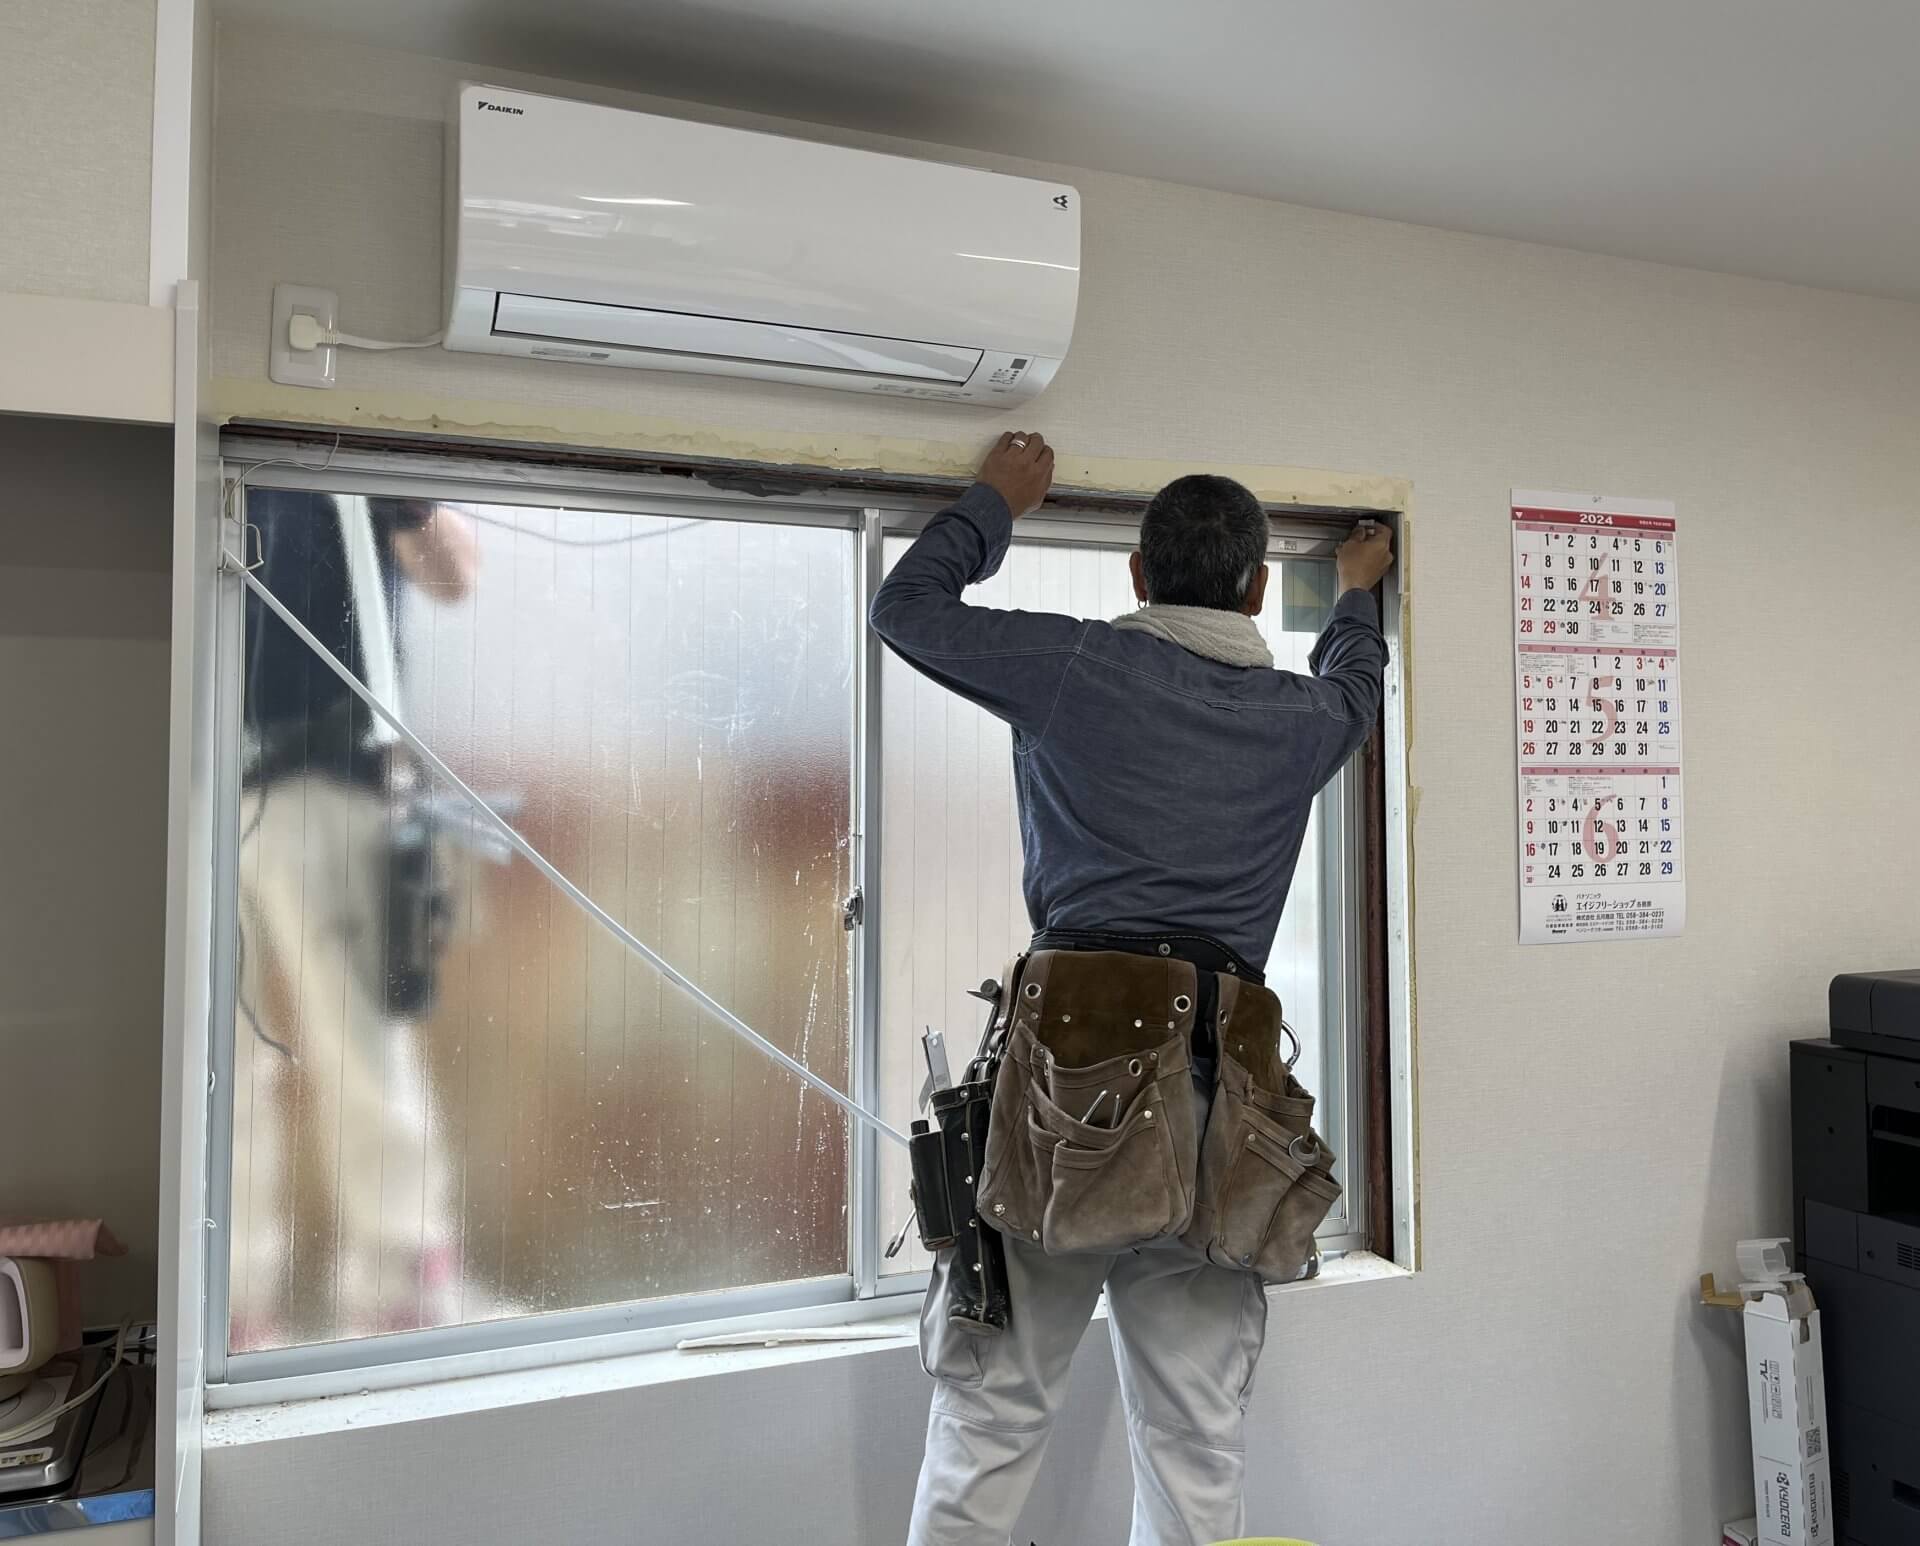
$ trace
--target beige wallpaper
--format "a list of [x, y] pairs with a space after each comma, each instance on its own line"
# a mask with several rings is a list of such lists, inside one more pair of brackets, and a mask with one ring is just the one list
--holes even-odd
[[[1342, 468], [1410, 477], [1418, 528], [1414, 753], [1426, 1271], [1413, 1281], [1281, 1298], [1254, 1408], [1254, 1523], [1336, 1546], [1534, 1542], [1599, 1519], [1618, 1537], [1682, 1542], [1749, 1508], [1740, 1359], [1731, 1329], [1690, 1307], [1701, 1269], [1730, 1270], [1734, 1238], [1789, 1230], [1785, 1040], [1820, 1031], [1831, 973], [1915, 962], [1920, 887], [1905, 834], [1920, 727], [1897, 688], [1920, 670], [1910, 611], [1920, 560], [1920, 308], [1378, 222], [1111, 176], [1046, 168], [1084, 190], [1087, 276], [1072, 357], [1028, 417], [1072, 455]], [[1676, 499], [1687, 549], [1689, 929], [1679, 940], [1524, 950], [1516, 944], [1506, 492], [1512, 484]], [[395, 1536], [446, 1541], [489, 1531], [568, 1542], [620, 1537], [625, 1460], [637, 1435], [649, 1459], [646, 1509], [658, 1538], [896, 1539], [926, 1397], [910, 1357], [878, 1356], [762, 1380], [765, 1420], [792, 1419], [747, 1488], [724, 1475], [742, 1412], [712, 1389], [597, 1397], [572, 1418], [391, 1429], [363, 1440]], [[401, 337], [439, 325], [440, 108], [460, 66], [317, 44], [293, 73], [290, 44], [266, 32], [226, 35], [220, 77], [215, 369], [232, 403], [263, 377], [270, 287], [277, 278], [338, 288], [345, 327]], [[391, 404], [493, 403], [516, 424], [676, 420], [741, 436], [886, 437], [969, 448], [1004, 426], [982, 413], [671, 376], [430, 354], [345, 359], [337, 399], [378, 416]], [[1093, 1348], [1026, 1536], [1072, 1545], [1125, 1533], [1124, 1453], [1106, 1354]], [[336, 1477], [359, 1452], [347, 1438], [311, 1452], [214, 1452], [207, 1489], [219, 1540], [286, 1541], [350, 1516]], [[418, 1488], [458, 1457], [460, 1488]]]
[[0, 277], [0, 291], [143, 303], [148, 300], [149, 211], [153, 98], [154, 0], [9, 0], [0, 7]]

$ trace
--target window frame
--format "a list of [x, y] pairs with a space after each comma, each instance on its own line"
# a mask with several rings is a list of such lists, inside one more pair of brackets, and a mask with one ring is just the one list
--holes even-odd
[[[1323, 961], [1338, 961], [1324, 976], [1323, 1022], [1342, 1026], [1338, 1050], [1342, 1198], [1315, 1238], [1323, 1257], [1370, 1248], [1365, 1209], [1370, 1185], [1364, 1015], [1366, 955], [1363, 943], [1366, 907], [1362, 884], [1335, 885], [1336, 880], [1362, 880], [1365, 849], [1363, 759], [1356, 753], [1323, 791], [1319, 873], [1313, 877], [1324, 899], [1338, 898], [1340, 905], [1328, 913], [1335, 928]], [[859, 1051], [876, 1061], [881, 1037], [879, 969], [887, 912], [881, 901], [881, 845], [861, 841], [859, 873], [868, 922], [858, 931], [860, 947], [874, 964], [871, 977], [861, 977], [861, 1002], [855, 1006]], [[1056, 545], [1130, 552], [1138, 545], [1138, 519], [1112, 513], [1052, 511], [1020, 519], [1014, 530], [1015, 545]], [[869, 749], [863, 776], [861, 840], [869, 818], [878, 829], [886, 735], [877, 686], [885, 644], [868, 628], [860, 668], [868, 683], [857, 740]], [[891, 498], [864, 512], [868, 538], [862, 557], [873, 587], [884, 574], [886, 538], [915, 536], [945, 503], [915, 509]], [[1268, 547], [1267, 560], [1329, 561], [1335, 540], [1316, 526], [1292, 528], [1276, 517]], [[928, 1273], [885, 1274], [875, 1246], [872, 1256], [852, 1255], [858, 1298], [923, 1289]], [[878, 1222], [882, 1215], [877, 1135], [863, 1124], [858, 1140], [873, 1146], [862, 1175], [868, 1186], [856, 1217]], [[887, 1115], [876, 1103], [882, 1091], [871, 1073], [860, 1103]], [[874, 1247], [862, 1230], [855, 1243]], [[1328, 1091], [1315, 1090], [1324, 1111]]]
[[[229, 1352], [234, 1049], [244, 588], [223, 575], [216, 598], [217, 653], [212, 1041], [213, 1076], [209, 1086], [206, 1377], [224, 1405], [285, 1399], [323, 1385], [365, 1386], [374, 1370], [406, 1370], [406, 1381], [610, 1356], [715, 1324], [856, 1320], [900, 1312], [926, 1286], [927, 1272], [884, 1274], [878, 1133], [856, 1123], [848, 1145], [847, 1273], [271, 1350]], [[222, 438], [223, 538], [231, 553], [251, 557], [242, 513], [247, 489], [289, 489], [828, 527], [849, 531], [861, 619], [884, 573], [886, 538], [915, 533], [951, 499], [955, 486], [867, 492], [800, 476], [730, 488], [724, 469], [703, 480], [642, 470], [546, 464], [469, 446], [443, 449], [342, 448], [341, 437], [257, 438], [230, 429]], [[1341, 1018], [1344, 1217], [1318, 1239], [1325, 1254], [1369, 1249], [1369, 1202], [1382, 1178], [1367, 1175], [1375, 1127], [1386, 1121], [1394, 1239], [1375, 1248], [1404, 1266], [1413, 1266], [1411, 1033], [1406, 950], [1405, 737], [1401, 715], [1398, 570], [1382, 594], [1390, 657], [1381, 767], [1384, 801], [1373, 801], [1357, 755], [1329, 789], [1318, 882], [1340, 900], [1327, 1012]], [[853, 1100], [877, 1110], [883, 907], [879, 829], [884, 737], [878, 686], [883, 644], [862, 622], [855, 653], [849, 820], [863, 920], [852, 932], [849, 1085]], [[1019, 523], [1018, 541], [1132, 549], [1143, 498], [1090, 494], [1086, 508], [1052, 507]], [[1326, 558], [1346, 526], [1361, 510], [1275, 513], [1269, 557]], [[1385, 846], [1385, 939], [1368, 939], [1367, 863]], [[1369, 991], [1370, 966], [1384, 946], [1388, 993]], [[1386, 1079], [1369, 1072], [1369, 1045], [1392, 1047]]]

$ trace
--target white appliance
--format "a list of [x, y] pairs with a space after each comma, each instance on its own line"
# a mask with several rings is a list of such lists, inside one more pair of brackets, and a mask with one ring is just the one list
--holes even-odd
[[1080, 262], [1080, 195], [1063, 185], [470, 84], [459, 88], [448, 146], [448, 349], [757, 378], [876, 394], [1011, 406], [1042, 391], [1066, 355], [1076, 311]]
[[97, 1348], [63, 1356], [41, 1369], [18, 1390], [0, 1398], [0, 1539], [9, 1537], [8, 1523], [20, 1524], [2, 1511], [27, 1494], [41, 1494], [69, 1483], [82, 1461], [97, 1408], [104, 1357]]
[[9, 1397], [27, 1384], [29, 1377], [55, 1354], [58, 1334], [57, 1281], [51, 1264], [41, 1259], [0, 1256], [0, 1397]]
[[[91, 1416], [90, 1405], [67, 1407], [78, 1384], [80, 1368], [70, 1357], [47, 1367], [56, 1356], [59, 1330], [57, 1281], [51, 1264], [41, 1259], [0, 1256], [0, 1503], [20, 1494], [57, 1486], [68, 1480], [77, 1464]], [[10, 1533], [0, 1525], [0, 1537]]]

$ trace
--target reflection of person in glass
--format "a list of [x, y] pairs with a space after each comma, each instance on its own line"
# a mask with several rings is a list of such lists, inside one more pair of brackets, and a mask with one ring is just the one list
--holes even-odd
[[[297, 491], [261, 490], [248, 496], [248, 518], [260, 535], [260, 579], [356, 677], [380, 691], [378, 661], [397, 667], [397, 636], [392, 625], [402, 582], [439, 601], [459, 601], [472, 587], [479, 551], [470, 519], [453, 506], [422, 500], [382, 498], [352, 499]], [[324, 760], [344, 777], [366, 780], [377, 770], [368, 749], [387, 740], [376, 720], [327, 667], [250, 592], [247, 599], [246, 725], [270, 774], [294, 758], [309, 764]], [[330, 726], [316, 746], [313, 725]], [[312, 749], [296, 755], [289, 748], [295, 743]]]
[[[236, 1192], [253, 1218], [283, 1225], [240, 1229], [231, 1283], [235, 1348], [324, 1333], [338, 1325], [336, 1303], [372, 1310], [364, 1333], [415, 1325], [433, 1296], [457, 1292], [446, 1248], [449, 1156], [433, 1136], [415, 1031], [436, 998], [436, 969], [451, 927], [452, 877], [462, 857], [444, 842], [431, 815], [425, 770], [378, 718], [255, 597], [248, 595], [241, 814], [235, 1140]], [[438, 600], [459, 600], [471, 587], [478, 549], [468, 519], [456, 508], [425, 501], [256, 490], [246, 509], [259, 534], [260, 578], [309, 631], [384, 702], [403, 713], [395, 620], [404, 586]], [[394, 1209], [396, 1179], [412, 1198]]]

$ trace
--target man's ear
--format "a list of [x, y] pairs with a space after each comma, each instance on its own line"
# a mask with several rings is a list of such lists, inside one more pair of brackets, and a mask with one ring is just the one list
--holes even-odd
[[1262, 610], [1265, 593], [1271, 572], [1269, 566], [1263, 564], [1256, 569], [1242, 606], [1243, 613], [1250, 618], [1259, 616]]
[[1149, 600], [1144, 577], [1144, 567], [1142, 554], [1137, 550], [1130, 555], [1129, 565], [1135, 597], [1142, 606], [1147, 605]]

